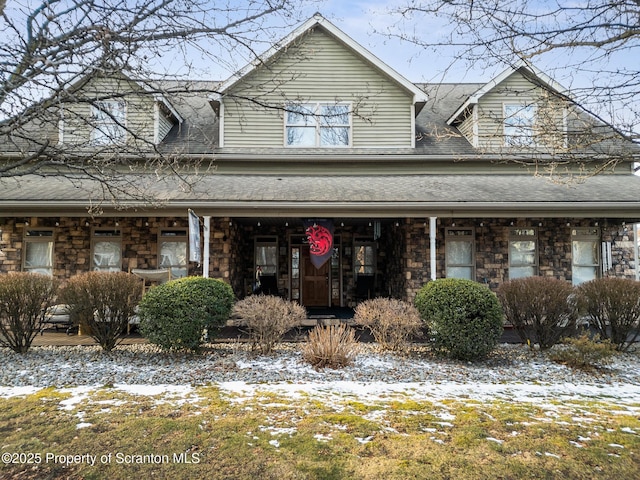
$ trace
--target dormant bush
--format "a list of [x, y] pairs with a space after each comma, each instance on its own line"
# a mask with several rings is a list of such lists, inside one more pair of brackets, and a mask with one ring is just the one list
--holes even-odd
[[576, 322], [578, 317], [577, 304], [574, 289], [570, 283], [555, 278], [534, 276], [526, 278], [512, 280], [504, 283], [496, 291], [503, 308], [507, 321], [513, 325], [522, 340], [532, 346], [537, 343], [542, 350], [550, 348], [561, 339], [576, 333]]
[[358, 344], [353, 329], [345, 325], [340, 325], [336, 326], [317, 326], [310, 332], [307, 341], [302, 348], [302, 358], [316, 368], [340, 368], [351, 365], [355, 359], [358, 351]]
[[615, 347], [609, 339], [601, 341], [599, 335], [592, 338], [588, 334], [584, 333], [576, 338], [565, 338], [560, 345], [556, 345], [549, 355], [553, 361], [564, 364], [573, 368], [588, 370], [608, 365], [615, 354]]
[[621, 278], [601, 278], [584, 283], [578, 287], [578, 293], [579, 303], [583, 312], [587, 315], [591, 324], [597, 329], [602, 339], [610, 339], [618, 350], [625, 351], [634, 343], [640, 332], [639, 324], [640, 318], [640, 283], [634, 280]]
[[220, 327], [224, 326], [231, 313], [235, 298], [231, 286], [219, 279], [196, 277], [185, 277], [162, 284], [150, 289], [141, 300], [139, 310], [141, 333], [151, 341], [164, 350], [178, 350], [197, 351], [201, 348], [206, 330], [209, 338], [214, 337]]
[[503, 313], [496, 296], [484, 285], [469, 280], [449, 278], [451, 279], [439, 279], [428, 283], [416, 294], [415, 303], [423, 320], [428, 328], [430, 339], [435, 349], [446, 353], [451, 357], [462, 360], [476, 360], [484, 357], [491, 352], [496, 345], [503, 331]]
[[361, 303], [355, 308], [354, 323], [368, 327], [377, 343], [385, 350], [398, 351], [404, 350], [412, 336], [416, 335], [420, 332], [422, 325], [419, 312], [414, 305], [397, 299], [375, 298]]
[[50, 276], [23, 272], [18, 272], [0, 275], [0, 345], [8, 347], [18, 353], [24, 353], [28, 351], [33, 340], [42, 327], [46, 308], [53, 302], [58, 286], [58, 282]]
[[288, 331], [297, 326], [306, 318], [306, 310], [297, 303], [288, 301], [274, 295], [251, 295], [236, 303], [233, 310], [234, 315], [241, 318], [246, 326], [253, 348], [264, 354], [269, 354], [275, 345]]
[[140, 300], [142, 285], [140, 279], [134, 275], [124, 272], [89, 272], [71, 277], [61, 292], [61, 301], [69, 306], [70, 314], [78, 318], [80, 323], [105, 351], [110, 351], [119, 343], [122, 333], [126, 330], [129, 320], [135, 313], [135, 308]]

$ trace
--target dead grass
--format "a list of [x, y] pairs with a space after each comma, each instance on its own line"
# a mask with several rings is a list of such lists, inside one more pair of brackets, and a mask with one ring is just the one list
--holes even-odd
[[[187, 397], [130, 395], [112, 388], [95, 389], [67, 404], [72, 394], [59, 389], [46, 389], [29, 396], [0, 399], [0, 433], [2, 453], [40, 455], [40, 463], [20, 464], [0, 464], [0, 478], [130, 479], [134, 477], [244, 479], [399, 479], [418, 478], [441, 479], [550, 478], [583, 479], [637, 478], [640, 467], [640, 405], [616, 405], [608, 401], [578, 401], [544, 404], [500, 401], [486, 402], [458, 399], [437, 402], [401, 396], [365, 403], [348, 398], [320, 401], [316, 398], [291, 398], [260, 390], [252, 396], [228, 395], [213, 387], [200, 387]], [[46, 453], [60, 455], [97, 455], [97, 465], [91, 466], [86, 461], [68, 465], [46, 459]], [[136, 455], [157, 455], [158, 462], [141, 463]]]

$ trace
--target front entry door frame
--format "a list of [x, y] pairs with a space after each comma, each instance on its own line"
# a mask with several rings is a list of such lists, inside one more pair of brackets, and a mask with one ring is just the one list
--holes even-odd
[[331, 265], [330, 260], [317, 269], [311, 261], [309, 247], [304, 245], [301, 249], [301, 289], [302, 305], [310, 307], [327, 307], [331, 305], [330, 289], [331, 281]]
[[[298, 302], [303, 306], [316, 307], [325, 307], [342, 306], [342, 284], [341, 280], [342, 270], [340, 235], [333, 236], [336, 243], [337, 263], [335, 258], [326, 262], [321, 269], [316, 269], [310, 261], [309, 247], [303, 235], [290, 235], [288, 253], [289, 261], [289, 276], [290, 280], [289, 299]], [[310, 295], [309, 289], [324, 282], [323, 289], [319, 296]]]

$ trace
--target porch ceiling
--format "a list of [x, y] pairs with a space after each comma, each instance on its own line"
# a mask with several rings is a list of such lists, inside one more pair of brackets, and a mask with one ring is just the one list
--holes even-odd
[[[31, 215], [87, 215], [87, 207], [99, 205], [106, 215], [131, 216], [184, 215], [188, 207], [194, 209], [200, 215], [258, 218], [278, 217], [278, 222], [304, 217], [356, 218], [362, 221], [386, 218], [442, 216], [452, 217], [475, 216], [611, 217], [640, 218], [640, 177], [632, 175], [599, 175], [580, 183], [558, 184], [543, 178], [525, 175], [334, 175], [239, 175], [209, 174], [190, 178], [191, 184], [174, 177], [159, 179], [152, 175], [122, 175], [116, 201], [100, 196], [101, 188], [97, 182], [85, 179], [70, 180], [66, 178], [29, 176], [18, 180], [6, 179], [2, 181], [0, 191], [0, 216]], [[152, 205], [124, 193], [131, 190], [133, 185], [148, 198], [156, 199]]]

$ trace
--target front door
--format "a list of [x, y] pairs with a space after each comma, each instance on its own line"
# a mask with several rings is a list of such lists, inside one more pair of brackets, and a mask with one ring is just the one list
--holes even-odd
[[302, 303], [304, 306], [319, 307], [324, 307], [329, 306], [329, 298], [330, 272], [331, 262], [328, 261], [318, 269], [311, 262], [309, 248], [302, 248]]

